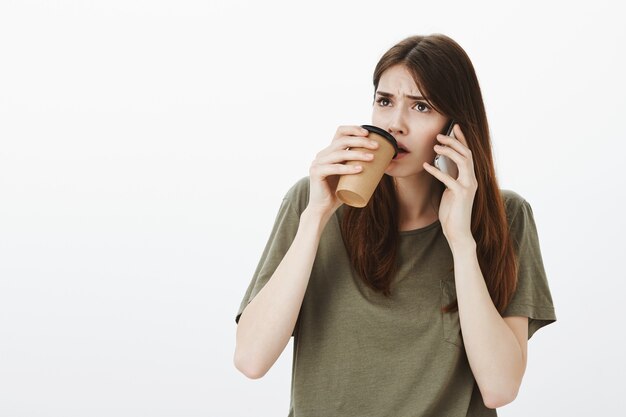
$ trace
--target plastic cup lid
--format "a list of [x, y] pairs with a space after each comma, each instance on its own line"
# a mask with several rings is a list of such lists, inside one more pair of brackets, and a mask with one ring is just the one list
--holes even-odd
[[370, 125], [361, 125], [361, 127], [371, 132], [376, 133], [388, 140], [393, 146], [394, 148], [394, 159], [397, 155], [398, 151], [398, 146], [397, 142], [393, 136], [388, 132], [383, 129], [376, 126]]

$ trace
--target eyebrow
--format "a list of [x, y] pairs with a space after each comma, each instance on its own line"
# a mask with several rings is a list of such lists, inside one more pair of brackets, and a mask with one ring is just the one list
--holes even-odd
[[[384, 97], [394, 98], [396, 97], [392, 94], [387, 92], [380, 91], [378, 91], [375, 93]], [[410, 99], [419, 100], [424, 100], [426, 99], [422, 96], [405, 95], [404, 96]]]

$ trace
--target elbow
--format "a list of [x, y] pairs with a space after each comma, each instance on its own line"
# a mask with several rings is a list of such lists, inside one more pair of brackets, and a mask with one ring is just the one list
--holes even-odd
[[234, 366], [238, 370], [243, 374], [250, 379], [259, 379], [263, 377], [267, 372], [267, 370], [261, 370], [260, 368], [256, 367], [247, 360], [243, 356], [238, 350], [235, 350], [233, 361]]
[[500, 378], [491, 382], [484, 390], [480, 387], [480, 389], [484, 404], [487, 408], [494, 409], [502, 407], [514, 401], [516, 398], [520, 389], [523, 375], [523, 372], [521, 376], [513, 378]]
[[487, 408], [494, 409], [502, 407], [514, 401], [517, 396], [518, 390], [510, 390], [508, 391], [494, 391], [489, 394], [484, 396], [484, 403]]
[[253, 380], [262, 378], [265, 374], [265, 372], [261, 372], [257, 371], [252, 368], [250, 369], [241, 367], [237, 367], [238, 370], [243, 374], [250, 379], [254, 379]]

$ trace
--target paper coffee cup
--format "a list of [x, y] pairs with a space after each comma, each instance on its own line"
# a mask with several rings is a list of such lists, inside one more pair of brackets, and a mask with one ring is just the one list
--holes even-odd
[[360, 126], [366, 129], [370, 132], [368, 136], [369, 140], [375, 140], [380, 145], [375, 149], [357, 147], [349, 149], [363, 151], [374, 154], [373, 160], [369, 161], [358, 160], [354, 161], [347, 161], [345, 165], [361, 165], [363, 168], [361, 172], [354, 174], [341, 175], [337, 185], [335, 196], [349, 206], [361, 208], [366, 206], [383, 176], [385, 170], [398, 152], [398, 146], [394, 137], [385, 130], [375, 126], [367, 125]]

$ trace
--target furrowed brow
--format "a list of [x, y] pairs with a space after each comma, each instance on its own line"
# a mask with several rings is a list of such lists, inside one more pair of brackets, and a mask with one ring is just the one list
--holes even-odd
[[[382, 91], [378, 91], [375, 93], [384, 97], [392, 98], [396, 98], [395, 97], [393, 94], [386, 92]], [[417, 100], [424, 100], [426, 99], [422, 96], [405, 95], [404, 96], [410, 99]]]

